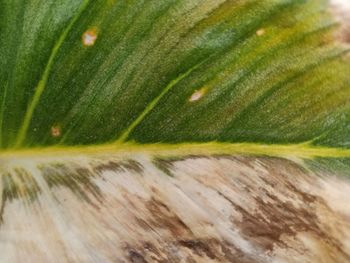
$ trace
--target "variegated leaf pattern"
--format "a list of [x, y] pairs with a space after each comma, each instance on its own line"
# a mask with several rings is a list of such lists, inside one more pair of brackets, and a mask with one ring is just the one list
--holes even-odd
[[346, 203], [350, 196], [350, 68], [347, 26], [340, 29], [329, 1], [323, 0], [0, 0], [0, 262], [272, 262], [350, 262], [350, 206]]

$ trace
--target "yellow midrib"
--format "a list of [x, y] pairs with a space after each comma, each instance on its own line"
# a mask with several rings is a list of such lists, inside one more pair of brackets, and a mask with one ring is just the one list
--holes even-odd
[[319, 146], [315, 146], [307, 143], [295, 144], [269, 144], [247, 143], [231, 143], [210, 142], [206, 143], [192, 143], [170, 144], [146, 144], [126, 143], [86, 146], [58, 147], [59, 146], [39, 148], [4, 150], [0, 152], [0, 158], [36, 157], [54, 157], [61, 156], [66, 157], [70, 156], [85, 155], [116, 154], [148, 154], [154, 156], [165, 156], [169, 157], [174, 156], [205, 155], [232, 155], [236, 154], [249, 155], [258, 155], [280, 157], [311, 159], [319, 157], [340, 158], [350, 157], [350, 149]]

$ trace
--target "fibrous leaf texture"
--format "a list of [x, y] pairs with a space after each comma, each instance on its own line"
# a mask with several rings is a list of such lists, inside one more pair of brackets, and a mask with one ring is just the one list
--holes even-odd
[[349, 45], [337, 38], [337, 24], [331, 14], [328, 1], [318, 0], [0, 0], [0, 248], [1, 262], [325, 262], [350, 262], [350, 208], [343, 200], [349, 198], [350, 152], [350, 76]]

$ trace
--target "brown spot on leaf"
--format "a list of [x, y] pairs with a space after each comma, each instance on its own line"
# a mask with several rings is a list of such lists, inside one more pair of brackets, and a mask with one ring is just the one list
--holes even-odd
[[188, 248], [200, 256], [206, 255], [208, 257], [212, 259], [215, 259], [216, 257], [210, 246], [209, 247], [208, 243], [204, 243], [203, 241], [199, 240], [180, 240], [178, 244], [187, 248]]
[[173, 161], [164, 159], [155, 159], [154, 161], [153, 159], [153, 164], [161, 171], [165, 173], [167, 175], [171, 177], [173, 177], [171, 170], [173, 166]]
[[72, 163], [53, 163], [51, 164], [43, 165], [39, 167], [42, 172], [44, 178], [50, 188], [61, 186], [64, 186], [71, 190], [76, 196], [86, 201], [91, 204], [95, 204], [94, 203], [91, 197], [100, 202], [102, 202], [102, 195], [100, 190], [96, 184], [91, 180], [95, 175], [88, 169], [75, 165]]
[[132, 171], [136, 173], [141, 174], [143, 171], [143, 166], [138, 162], [134, 160], [128, 160], [126, 161], [109, 161], [104, 163], [100, 163], [96, 165], [94, 165], [94, 171], [99, 174], [100, 174], [106, 171], [122, 172], [125, 171]]
[[[245, 236], [268, 251], [272, 251], [275, 244], [281, 247], [287, 248], [288, 246], [283, 240], [283, 235], [294, 236], [301, 232], [308, 232], [321, 239], [330, 242], [334, 245], [337, 246], [325, 232], [318, 226], [318, 219], [314, 210], [311, 204], [300, 207], [297, 207], [290, 202], [284, 202], [280, 200], [275, 196], [270, 193], [269, 196], [274, 201], [270, 202], [263, 201], [260, 197], [256, 197], [255, 199], [257, 207], [254, 211], [249, 211], [231, 202], [235, 209], [241, 213], [242, 217], [241, 222], [236, 219], [233, 221], [239, 227], [243, 234]], [[310, 197], [306, 197], [310, 200], [317, 200]]]
[[1, 195], [0, 214], [0, 223], [4, 222], [3, 221], [3, 216], [5, 209], [7, 203], [13, 200], [18, 199], [22, 201], [26, 204], [28, 204], [37, 199], [38, 195], [41, 191], [36, 181], [30, 173], [26, 170], [22, 168], [15, 168], [11, 171], [0, 175], [1, 181], [2, 189]]
[[[179, 239], [174, 237], [175, 241], [171, 239], [162, 239], [158, 248], [153, 244], [149, 242], [140, 242], [143, 244], [133, 246], [129, 244], [125, 247], [128, 252], [128, 258], [133, 258], [133, 260], [145, 260], [145, 262], [157, 262], [161, 263], [174, 262], [182, 262], [185, 258], [185, 262], [207, 262], [205, 261], [224, 262], [251, 263], [261, 262], [258, 260], [250, 257], [237, 248], [223, 240], [214, 238], [197, 238], [193, 236], [191, 239]], [[201, 261], [197, 261], [196, 259], [201, 259]], [[130, 261], [134, 263], [138, 261]]]
[[152, 217], [146, 220], [148, 224], [155, 228], [159, 228], [167, 230], [171, 232], [174, 237], [180, 237], [182, 236], [191, 235], [191, 231], [183, 221], [172, 211], [165, 204], [158, 200], [154, 198], [147, 202], [146, 207], [149, 211]]
[[129, 256], [130, 262], [135, 263], [146, 263], [148, 262], [138, 251], [134, 250], [129, 250]]
[[60, 137], [61, 135], [61, 127], [57, 125], [51, 127], [51, 131], [49, 132], [51, 132], [51, 136], [54, 137]]

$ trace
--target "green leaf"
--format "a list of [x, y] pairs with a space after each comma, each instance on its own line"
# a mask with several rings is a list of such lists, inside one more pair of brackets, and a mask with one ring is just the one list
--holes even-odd
[[38, 146], [95, 144], [134, 141], [141, 143], [165, 143], [221, 141], [230, 143], [245, 142], [264, 144], [284, 144], [310, 142], [314, 145], [337, 147], [349, 147], [349, 122], [350, 66], [345, 57], [347, 49], [333, 41], [334, 23], [326, 11], [328, 5], [320, 1], [203, 1], [86, 1], [18, 1], [1, 1], [2, 15], [1, 64], [1, 147], [6, 149]]
[[329, 3], [325, 0], [21, 0], [0, 0], [0, 262], [182, 262], [349, 262], [349, 206], [344, 200], [349, 200], [350, 150], [350, 77], [349, 46], [336, 39], [337, 24], [329, 12]]

